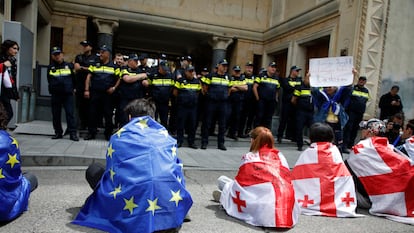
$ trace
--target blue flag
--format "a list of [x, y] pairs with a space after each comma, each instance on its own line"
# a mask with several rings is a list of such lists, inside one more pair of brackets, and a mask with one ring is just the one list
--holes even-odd
[[17, 217], [28, 208], [28, 201], [30, 194], [30, 183], [22, 175], [21, 169], [19, 144], [16, 139], [12, 137], [4, 130], [0, 130], [0, 221], [9, 221]]
[[75, 224], [91, 227], [110, 232], [151, 232], [173, 228], [181, 226], [186, 215], [192, 205], [192, 198], [186, 189], [182, 165], [176, 154], [176, 140], [169, 136], [166, 129], [150, 117], [146, 116], [133, 119], [110, 138], [106, 156], [106, 169], [98, 186], [88, 199], [73, 222]]

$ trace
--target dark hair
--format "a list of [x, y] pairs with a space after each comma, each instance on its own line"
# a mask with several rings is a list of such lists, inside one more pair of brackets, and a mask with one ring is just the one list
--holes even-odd
[[147, 99], [143, 98], [139, 99], [137, 99], [130, 102], [128, 104], [124, 109], [124, 111], [127, 115], [131, 116], [131, 118], [143, 116], [150, 116], [154, 118], [155, 114], [155, 105], [151, 98]]
[[274, 138], [271, 132], [268, 128], [264, 127], [257, 127], [250, 132], [250, 136], [253, 140], [251, 144], [250, 150], [251, 152], [255, 152], [259, 151], [262, 147], [266, 146], [268, 148], [274, 148]]
[[395, 89], [399, 90], [400, 89], [398, 85], [395, 85], [391, 87], [391, 91], [393, 89]]
[[9, 40], [5, 40], [1, 45], [1, 49], [0, 54], [4, 56], [5, 55], [9, 56], [8, 55], [7, 53], [9, 49], [9, 48], [15, 45], [17, 45], [19, 47], [18, 43], [15, 41]]
[[0, 101], [0, 129], [5, 130], [7, 129], [8, 119], [8, 115], [2, 103]]
[[412, 119], [408, 121], [406, 125], [406, 128], [409, 128], [414, 131], [414, 119]]
[[315, 123], [311, 125], [310, 130], [309, 136], [311, 143], [316, 142], [332, 142], [334, 139], [334, 134], [333, 130], [328, 124], [322, 123]]

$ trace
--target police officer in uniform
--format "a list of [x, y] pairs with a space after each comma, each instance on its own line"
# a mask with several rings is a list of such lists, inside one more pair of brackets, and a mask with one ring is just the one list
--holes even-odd
[[276, 75], [276, 62], [270, 62], [266, 70], [265, 70], [256, 77], [253, 86], [253, 91], [255, 98], [257, 102], [257, 111], [256, 118], [254, 123], [255, 127], [260, 126], [264, 126], [271, 130], [272, 117], [276, 108], [277, 104], [278, 95], [280, 87], [279, 79]]
[[89, 99], [84, 98], [85, 83], [86, 77], [88, 73], [88, 69], [90, 65], [94, 65], [100, 59], [96, 55], [92, 53], [92, 46], [91, 42], [86, 40], [79, 42], [82, 47], [83, 53], [76, 56], [74, 66], [76, 74], [76, 104], [78, 112], [80, 123], [80, 129], [86, 129], [88, 122], [89, 103]]
[[243, 75], [246, 82], [248, 88], [246, 92], [244, 97], [242, 110], [241, 113], [239, 130], [239, 134], [238, 136], [242, 138], [246, 138], [250, 136], [247, 134], [249, 134], [252, 128], [254, 117], [255, 116], [257, 107], [256, 106], [256, 102], [255, 97], [253, 93], [253, 86], [255, 77], [253, 74], [254, 64], [250, 61], [246, 63], [245, 67], [245, 71]]
[[355, 138], [356, 138], [359, 127], [359, 123], [363, 120], [363, 115], [366, 109], [366, 104], [369, 98], [369, 92], [365, 85], [367, 80], [365, 76], [360, 76], [356, 85], [353, 86], [350, 94], [351, 96], [347, 100], [344, 105], [347, 113], [349, 117], [348, 121], [344, 128], [344, 141], [342, 151], [344, 153], [349, 153], [349, 149], [354, 145]]
[[112, 119], [114, 106], [113, 105], [112, 95], [118, 86], [120, 81], [119, 76], [119, 68], [114, 63], [110, 61], [111, 55], [111, 49], [104, 44], [100, 49], [100, 61], [89, 67], [89, 73], [86, 78], [84, 96], [90, 99], [90, 105], [88, 129], [88, 135], [83, 139], [88, 140], [95, 139], [97, 131], [98, 112], [103, 112], [105, 123], [105, 127], [104, 136], [108, 141], [114, 128]]
[[167, 130], [168, 128], [169, 102], [172, 94], [172, 90], [174, 83], [173, 75], [171, 74], [169, 64], [165, 61], [161, 61], [156, 72], [149, 75], [149, 84], [151, 96], [152, 96], [156, 106], [155, 118], [157, 119], [159, 117], [160, 122]]
[[147, 65], [148, 55], [147, 53], [142, 53], [139, 57], [140, 64], [138, 68], [139, 68], [141, 74], [142, 73], [150, 73], [152, 68]]
[[296, 117], [290, 116], [295, 118], [296, 122], [296, 133], [295, 131], [296, 138], [296, 142], [298, 151], [303, 151], [303, 129], [305, 126], [309, 128], [314, 123], [313, 119], [314, 109], [314, 104], [312, 98], [312, 94], [309, 79], [309, 73], [307, 73], [304, 79], [300, 85], [296, 85], [294, 91], [292, 100], [292, 104], [296, 106]]
[[217, 72], [212, 73], [207, 76], [202, 78], [201, 80], [203, 84], [203, 92], [207, 94], [207, 102], [206, 119], [202, 126], [202, 142], [201, 149], [206, 149], [208, 144], [209, 129], [214, 127], [212, 123], [216, 115], [218, 122], [218, 149], [223, 150], [227, 150], [224, 144], [225, 141], [224, 136], [226, 129], [227, 111], [229, 92], [230, 87], [231, 89], [230, 78], [228, 74], [227, 75], [228, 63], [226, 59], [222, 59], [218, 64]]
[[301, 85], [301, 78], [299, 77], [299, 73], [302, 69], [295, 65], [290, 68], [290, 73], [289, 77], [285, 78], [281, 78], [279, 79], [282, 89], [282, 102], [280, 120], [278, 130], [277, 140], [280, 144], [281, 142], [286, 128], [286, 138], [291, 139], [289, 140], [296, 141], [296, 131], [295, 120], [294, 116], [296, 115], [296, 107], [291, 102], [293, 95], [293, 93], [296, 87]]
[[48, 68], [48, 86], [51, 97], [51, 104], [53, 123], [55, 134], [51, 139], [59, 139], [63, 137], [63, 131], [61, 123], [61, 109], [63, 105], [65, 111], [68, 130], [70, 136], [70, 140], [75, 141], [79, 141], [77, 133], [74, 109], [74, 98], [75, 80], [74, 67], [72, 63], [68, 63], [64, 61], [62, 50], [58, 47], [52, 47], [51, 54], [52, 61]]
[[121, 118], [120, 127], [124, 125], [129, 122], [128, 117], [123, 110], [127, 106], [130, 101], [141, 98], [145, 98], [145, 87], [148, 86], [147, 73], [140, 73], [138, 66], [138, 58], [137, 54], [131, 54], [127, 63], [127, 67], [123, 68], [120, 73], [121, 79], [118, 89], [120, 95], [120, 99], [119, 108], [121, 116], [119, 117]]
[[196, 149], [199, 148], [195, 144], [195, 135], [197, 115], [198, 96], [201, 89], [201, 85], [200, 80], [194, 77], [194, 68], [192, 65], [188, 65], [185, 71], [185, 76], [175, 81], [175, 85], [173, 90], [173, 94], [177, 99], [177, 146], [181, 148], [184, 138], [184, 129], [188, 130], [187, 131], [188, 137], [188, 144], [190, 148]]
[[231, 84], [229, 100], [230, 112], [230, 117], [228, 122], [229, 128], [227, 137], [237, 140], [239, 135], [240, 137], [242, 133], [242, 129], [239, 129], [240, 121], [240, 117], [242, 110], [243, 105], [243, 101], [245, 97], [245, 93], [247, 90], [247, 85], [245, 80], [244, 75], [241, 75], [241, 67], [237, 65], [233, 67], [233, 71], [232, 78], [230, 84]]

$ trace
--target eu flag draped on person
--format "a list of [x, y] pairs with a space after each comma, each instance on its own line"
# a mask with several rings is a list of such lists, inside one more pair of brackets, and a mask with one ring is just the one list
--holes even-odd
[[192, 204], [192, 198], [186, 189], [182, 165], [176, 153], [176, 140], [169, 136], [167, 130], [161, 125], [148, 116], [134, 118], [114, 135], [113, 134], [109, 142], [106, 160], [106, 169], [99, 184], [82, 208], [73, 223], [99, 229], [110, 232], [151, 232], [179, 227], [183, 221]]
[[0, 130], [0, 221], [9, 221], [17, 217], [28, 208], [28, 201], [30, 194], [30, 184], [26, 178], [22, 176], [20, 158], [20, 154], [19, 145], [16, 139], [12, 137], [4, 130]]

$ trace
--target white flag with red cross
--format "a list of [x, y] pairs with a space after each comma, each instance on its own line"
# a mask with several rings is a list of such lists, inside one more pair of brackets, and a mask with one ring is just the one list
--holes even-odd
[[406, 141], [404, 145], [403, 145], [408, 155], [411, 159], [412, 160], [414, 160], [414, 136], [409, 137], [411, 138], [406, 139]]
[[361, 141], [353, 147], [353, 151], [350, 154], [348, 161], [349, 166], [358, 177], [367, 192], [372, 203], [372, 205], [369, 211], [372, 215], [384, 216], [392, 220], [414, 225], [414, 165], [412, 160], [393, 151], [393, 146], [389, 144], [387, 138], [381, 137], [372, 137]]
[[355, 213], [357, 203], [354, 183], [350, 173], [343, 162], [340, 152], [336, 146], [329, 142], [311, 143], [313, 144], [301, 154], [292, 171], [293, 183], [295, 190], [295, 195], [296, 201], [301, 208], [301, 213], [307, 215], [319, 215], [335, 217], [355, 217], [362, 216]]
[[5, 64], [0, 64], [0, 85], [2, 82], [2, 85], [6, 88], [12, 88], [12, 84], [14, 81], [10, 76], [9, 72], [6, 66], [3, 65]]
[[275, 149], [264, 148], [257, 153], [249, 153], [244, 156], [242, 164], [234, 181], [227, 183], [223, 188], [220, 202], [229, 215], [242, 220], [252, 225], [259, 226], [270, 227], [291, 228], [296, 224], [300, 213], [300, 209], [296, 204], [294, 198], [294, 190], [291, 181], [291, 174], [286, 160], [282, 154]]

